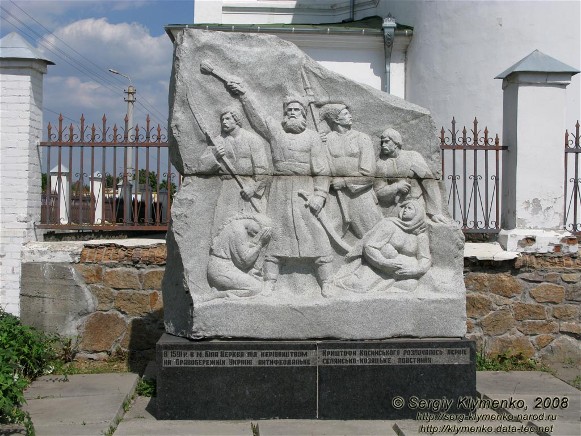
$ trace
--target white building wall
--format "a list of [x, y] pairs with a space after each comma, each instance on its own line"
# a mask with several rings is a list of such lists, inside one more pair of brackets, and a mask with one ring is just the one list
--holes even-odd
[[[581, 68], [580, 26], [581, 1], [472, 0], [356, 0], [355, 19], [376, 15], [384, 17], [391, 13], [398, 23], [413, 26], [413, 38], [406, 57], [403, 53], [392, 55], [392, 73], [396, 82], [391, 84], [392, 93], [431, 110], [437, 126], [448, 126], [453, 116], [461, 126], [470, 126], [475, 116], [494, 133], [502, 131], [502, 94], [501, 81], [493, 78], [536, 49], [575, 68]], [[194, 0], [194, 23], [242, 24], [273, 23], [311, 23], [338, 22], [349, 17], [349, 0], [291, 1], [239, 0]], [[334, 71], [343, 69], [350, 78], [354, 75], [366, 76], [370, 68], [377, 75], [376, 79], [366, 78], [364, 82], [376, 88], [383, 74], [383, 64], [376, 60], [350, 63], [348, 51], [340, 62], [332, 61], [325, 64], [325, 57], [334, 56], [333, 49], [321, 44], [320, 49], [304, 48], [310, 55]], [[571, 130], [580, 116], [581, 74], [574, 76], [567, 90], [567, 124]], [[404, 82], [399, 77], [406, 75], [405, 90], [400, 89]], [[375, 52], [370, 57], [381, 56], [382, 52]]]
[[[577, 69], [581, 68], [581, 42], [579, 22], [581, 1], [388, 1], [379, 1], [377, 15], [384, 16], [391, 12], [398, 23], [414, 26], [414, 33], [407, 55], [407, 80], [406, 99], [430, 110], [438, 126], [448, 126], [454, 115], [459, 125], [470, 125], [476, 115], [482, 126], [487, 125], [494, 133], [502, 131], [502, 81], [493, 78], [536, 49]], [[567, 124], [570, 130], [580, 116], [581, 75], [576, 75], [567, 89]]]
[[1, 97], [0, 116], [0, 306], [9, 312], [19, 316], [20, 272], [20, 258], [23, 245], [32, 240], [38, 240], [38, 235], [33, 222], [39, 221], [41, 205], [41, 173], [38, 146], [41, 137], [42, 117], [43, 74], [46, 73], [46, 64], [41, 61], [0, 60], [0, 93]]

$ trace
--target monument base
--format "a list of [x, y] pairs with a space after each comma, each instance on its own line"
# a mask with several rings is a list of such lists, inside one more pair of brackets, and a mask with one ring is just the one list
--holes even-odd
[[164, 334], [157, 344], [157, 419], [233, 420], [248, 419], [372, 419], [376, 420], [415, 419], [427, 413], [469, 414], [472, 410], [471, 400], [476, 397], [476, 359], [475, 342], [462, 339], [401, 339], [374, 341], [195, 341]]

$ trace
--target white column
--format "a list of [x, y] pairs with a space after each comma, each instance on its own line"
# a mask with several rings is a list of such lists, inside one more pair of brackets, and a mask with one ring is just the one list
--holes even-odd
[[[499, 241], [508, 251], [537, 252], [577, 252], [577, 245], [572, 235], [564, 230], [564, 138], [566, 114], [566, 89], [574, 72], [562, 72], [549, 67], [547, 71], [519, 71], [516, 63], [516, 70], [503, 77], [503, 143], [509, 147], [503, 160], [502, 183], [502, 217]], [[537, 52], [536, 64], [540, 67], [555, 60]]]
[[65, 224], [69, 223], [70, 194], [68, 181], [69, 169], [65, 166], [61, 164], [60, 173], [58, 166], [53, 167], [50, 172], [50, 180], [51, 194], [57, 194], [57, 199], [59, 214], [59, 224]]
[[7, 58], [0, 54], [0, 92], [1, 96], [0, 127], [0, 304], [6, 311], [16, 315], [20, 314], [20, 291], [21, 253], [23, 245], [30, 241], [39, 239], [41, 235], [35, 227], [35, 223], [40, 222], [41, 200], [41, 171], [38, 146], [41, 137], [42, 121], [43, 76], [47, 70], [47, 62], [43, 60]]
[[93, 175], [91, 179], [91, 192], [95, 198], [95, 202], [94, 219], [93, 224], [104, 224], [103, 219], [103, 207], [102, 209], [104, 197], [103, 189], [103, 177], [101, 173], [97, 171]]

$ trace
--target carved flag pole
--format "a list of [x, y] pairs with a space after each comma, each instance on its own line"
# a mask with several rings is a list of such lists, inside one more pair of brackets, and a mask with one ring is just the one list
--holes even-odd
[[[205, 135], [208, 141], [211, 145], [216, 146], [209, 132], [203, 122], [196, 114], [194, 110], [194, 106], [189, 97], [189, 93], [190, 92], [186, 91], [186, 99], [188, 103], [188, 106], [195, 120], [203, 134]], [[218, 156], [228, 173], [233, 177], [242, 190], [247, 189], [244, 183], [240, 177], [236, 172], [234, 166], [226, 156]], [[254, 198], [250, 196], [249, 201], [254, 210], [258, 213], [261, 212]]]

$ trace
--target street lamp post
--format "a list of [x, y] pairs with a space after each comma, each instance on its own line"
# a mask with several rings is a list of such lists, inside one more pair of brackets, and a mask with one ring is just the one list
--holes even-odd
[[[127, 225], [132, 222], [132, 185], [129, 180], [129, 174], [132, 174], [134, 170], [133, 165], [133, 156], [134, 152], [133, 147], [127, 147], [127, 166], [124, 172], [123, 197], [124, 195], [124, 221]], [[134, 107], [136, 90], [133, 85], [130, 77], [113, 69], [109, 69], [109, 72], [119, 75], [128, 79], [129, 81], [129, 85], [126, 91], [123, 92], [128, 95], [124, 99], [127, 103], [127, 117], [128, 121], [127, 130], [127, 137], [130, 138], [130, 133], [133, 128], [133, 111]], [[135, 199], [137, 199], [137, 187], [138, 179], [136, 174], [134, 180], [135, 187], [134, 189]]]

